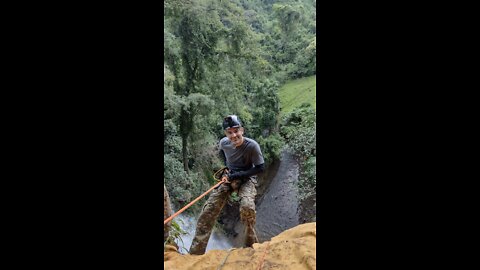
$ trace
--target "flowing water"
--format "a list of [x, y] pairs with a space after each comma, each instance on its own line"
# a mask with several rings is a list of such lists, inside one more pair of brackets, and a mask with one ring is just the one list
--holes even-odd
[[[256, 210], [257, 219], [255, 229], [260, 242], [267, 241], [278, 234], [299, 224], [299, 211], [296, 185], [298, 180], [299, 171], [299, 167], [298, 163], [292, 155], [283, 150], [279, 163], [271, 167], [277, 171], [269, 172], [267, 178], [258, 180], [266, 182], [259, 183], [260, 187], [256, 190], [261, 191], [257, 199]], [[225, 250], [234, 247], [242, 247], [244, 239], [244, 227], [238, 219], [238, 206], [232, 206], [227, 204], [225, 210], [232, 214], [222, 221], [231, 224], [226, 224], [225, 227], [231, 227], [235, 233], [227, 235], [220, 231], [214, 229], [207, 246], [206, 250], [219, 249]], [[179, 247], [179, 251], [183, 254], [187, 253], [194, 236], [196, 223], [196, 217], [181, 214], [175, 219], [183, 230], [188, 234], [182, 236], [182, 241], [178, 240], [176, 241]]]
[[[181, 236], [181, 239], [176, 239], [175, 241], [179, 248], [179, 252], [183, 254], [187, 254], [192, 242], [195, 231], [196, 222], [197, 222], [196, 218], [182, 213], [174, 219], [179, 225], [187, 234]], [[230, 239], [223, 233], [214, 229], [212, 232], [210, 239], [207, 246], [206, 251], [216, 249], [225, 250], [233, 247], [232, 239]]]

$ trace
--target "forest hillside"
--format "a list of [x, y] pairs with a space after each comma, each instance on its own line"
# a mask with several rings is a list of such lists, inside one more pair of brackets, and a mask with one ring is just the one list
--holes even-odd
[[[177, 211], [216, 183], [212, 176], [213, 172], [223, 166], [217, 151], [218, 141], [225, 136], [221, 127], [223, 117], [230, 114], [237, 114], [243, 122], [246, 136], [259, 142], [265, 160], [266, 170], [272, 170], [272, 164], [280, 159], [282, 151], [288, 150], [300, 161], [300, 174], [298, 185], [300, 202], [309, 202], [310, 208], [315, 209], [316, 179], [316, 124], [315, 103], [289, 103], [283, 101], [284, 97], [295, 96], [298, 101], [303, 100], [305, 88], [308, 101], [315, 100], [311, 86], [316, 78], [316, 0], [164, 0], [164, 115], [163, 119], [164, 161], [164, 183], [170, 195], [173, 209]], [[203, 198], [186, 211], [196, 215], [207, 198]], [[314, 220], [315, 216], [308, 216], [305, 220]], [[297, 84], [307, 86], [298, 88], [292, 86]]]

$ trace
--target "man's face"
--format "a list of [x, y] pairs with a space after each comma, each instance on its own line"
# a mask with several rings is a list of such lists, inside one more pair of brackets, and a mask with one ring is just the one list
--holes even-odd
[[229, 129], [225, 130], [225, 133], [227, 137], [235, 146], [236, 147], [240, 146], [243, 142], [244, 138], [243, 139], [243, 134], [244, 130], [243, 127], [238, 127], [236, 128], [227, 128]]

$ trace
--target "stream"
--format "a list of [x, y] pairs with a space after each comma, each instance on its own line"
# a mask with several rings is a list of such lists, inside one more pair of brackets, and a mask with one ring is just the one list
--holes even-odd
[[[271, 166], [271, 171], [265, 172], [266, 176], [259, 178], [259, 182], [257, 187], [256, 210], [257, 218], [255, 228], [259, 242], [267, 241], [278, 234], [299, 224], [299, 209], [296, 184], [298, 180], [299, 171], [299, 167], [298, 163], [293, 156], [284, 150], [279, 161]], [[239, 221], [239, 215], [238, 204], [227, 203], [219, 218], [220, 222], [224, 224], [224, 229], [227, 233], [214, 229], [208, 243], [206, 251], [214, 249], [220, 249], [225, 250], [234, 247], [242, 247], [245, 233], [243, 224]], [[182, 229], [188, 233], [186, 235], [182, 235], [181, 239], [176, 241], [179, 247], [179, 252], [186, 254], [191, 244], [195, 231], [196, 221], [196, 217], [181, 214], [176, 219]]]

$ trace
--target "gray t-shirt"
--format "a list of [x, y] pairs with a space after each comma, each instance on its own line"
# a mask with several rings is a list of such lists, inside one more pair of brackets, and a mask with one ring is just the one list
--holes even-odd
[[227, 167], [235, 171], [244, 171], [249, 169], [257, 165], [263, 164], [264, 160], [262, 152], [258, 143], [252, 139], [244, 137], [244, 142], [240, 147], [236, 148], [230, 141], [226, 136], [220, 140], [219, 145], [219, 149], [224, 151], [226, 158]]

